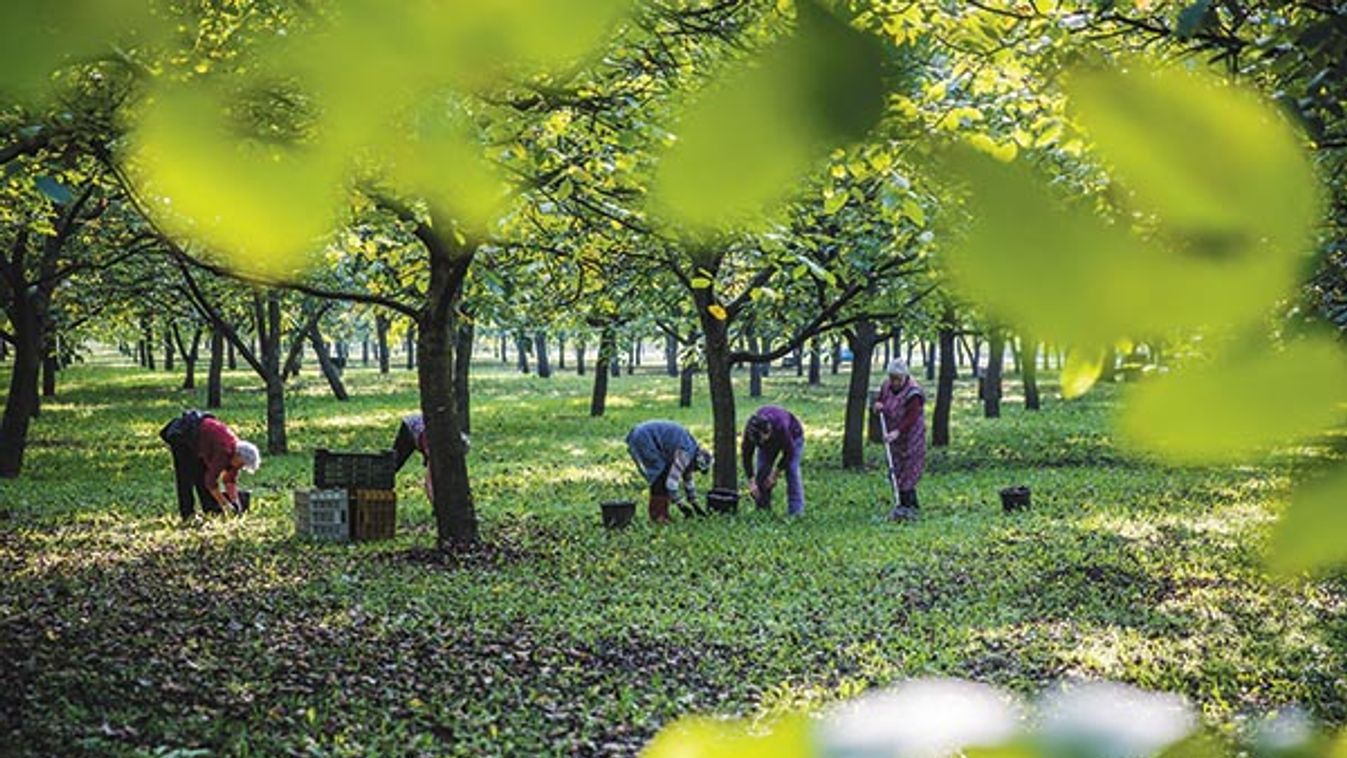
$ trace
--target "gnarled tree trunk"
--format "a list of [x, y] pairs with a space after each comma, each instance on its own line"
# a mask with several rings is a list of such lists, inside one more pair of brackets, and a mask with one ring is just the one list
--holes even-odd
[[616, 342], [616, 336], [611, 326], [604, 326], [601, 332], [599, 348], [591, 398], [590, 417], [603, 417], [606, 407], [606, 398], [608, 389], [609, 375], [608, 366], [615, 360], [614, 355], [617, 349]]

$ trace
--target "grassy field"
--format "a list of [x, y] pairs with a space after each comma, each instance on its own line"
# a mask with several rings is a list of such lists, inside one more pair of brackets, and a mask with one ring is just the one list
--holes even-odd
[[[264, 460], [248, 518], [178, 529], [169, 457], [154, 432], [180, 408], [201, 402], [168, 375], [105, 367], [71, 369], [34, 429], [25, 475], [0, 486], [0, 752], [23, 755], [605, 755], [634, 753], [661, 725], [687, 712], [758, 716], [823, 704], [906, 677], [961, 676], [1031, 694], [1060, 679], [1108, 678], [1186, 694], [1215, 728], [1233, 733], [1269, 712], [1295, 703], [1332, 725], [1347, 722], [1347, 589], [1343, 582], [1277, 583], [1264, 577], [1259, 554], [1298, 457], [1282, 456], [1256, 467], [1170, 468], [1116, 449], [1107, 427], [1120, 390], [1109, 386], [1070, 404], [1050, 400], [1040, 414], [1025, 413], [1012, 392], [1002, 420], [981, 420], [968, 383], [960, 385], [953, 448], [933, 452], [921, 489], [924, 517], [910, 526], [881, 521], [890, 498], [877, 446], [869, 474], [839, 469], [845, 374], [810, 388], [792, 374], [769, 377], [763, 401], [791, 406], [806, 424], [806, 518], [787, 521], [779, 492], [775, 511], [651, 527], [643, 518], [623, 533], [600, 528], [597, 501], [644, 492], [622, 443], [627, 428], [646, 417], [674, 417], [709, 442], [710, 420], [703, 383], [693, 409], [676, 409], [676, 379], [650, 375], [616, 379], [607, 418], [588, 418], [588, 381], [567, 374], [542, 381], [484, 365], [475, 373], [471, 471], [487, 549], [447, 563], [431, 551], [433, 528], [415, 459], [399, 477], [399, 538], [356, 547], [315, 545], [292, 538], [289, 490], [308, 484], [312, 449], [375, 448], [390, 445], [400, 415], [416, 407], [413, 374], [351, 371], [352, 401], [337, 404], [310, 371], [289, 396], [291, 455]], [[235, 373], [220, 415], [247, 437], [263, 438], [263, 395], [247, 375]], [[996, 490], [1019, 482], [1033, 487], [1034, 508], [1015, 517], [1001, 514]]]

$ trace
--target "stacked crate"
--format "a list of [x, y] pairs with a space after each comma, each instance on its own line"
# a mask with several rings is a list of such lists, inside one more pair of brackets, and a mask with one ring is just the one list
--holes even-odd
[[322, 449], [315, 451], [314, 482], [316, 489], [295, 491], [295, 517], [297, 534], [332, 541], [364, 541], [390, 538], [395, 534], [396, 518], [396, 496], [394, 490], [395, 460], [393, 452], [367, 453], [339, 453]]

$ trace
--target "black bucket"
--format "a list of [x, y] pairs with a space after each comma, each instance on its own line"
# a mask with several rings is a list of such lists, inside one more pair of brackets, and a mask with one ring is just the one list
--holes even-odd
[[1030, 506], [1030, 489], [1026, 486], [1020, 486], [1009, 487], [1000, 490], [1000, 495], [1004, 512], [1009, 513], [1026, 509]]
[[618, 529], [626, 527], [632, 521], [635, 511], [635, 502], [628, 500], [618, 500], [616, 501], [606, 501], [601, 503], [603, 525], [610, 529]]
[[719, 513], [736, 513], [738, 507], [739, 495], [738, 491], [722, 489], [712, 489], [707, 496], [707, 503], [709, 508], [713, 511]]
[[239, 514], [248, 512], [251, 500], [251, 490], [239, 489], [238, 493]]

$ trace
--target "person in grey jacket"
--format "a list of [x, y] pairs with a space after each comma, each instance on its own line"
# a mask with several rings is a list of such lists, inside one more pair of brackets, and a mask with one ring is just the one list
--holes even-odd
[[671, 500], [685, 515], [703, 512], [698, 505], [693, 477], [695, 472], [710, 470], [712, 455], [699, 445], [686, 428], [672, 421], [653, 420], [640, 423], [627, 434], [626, 441], [629, 453], [650, 486], [649, 513], [652, 522], [663, 523], [670, 521], [668, 506]]

